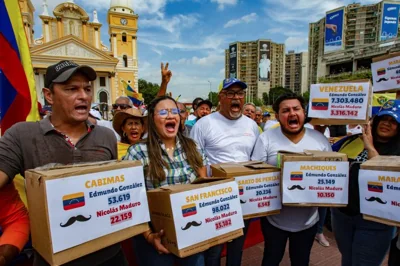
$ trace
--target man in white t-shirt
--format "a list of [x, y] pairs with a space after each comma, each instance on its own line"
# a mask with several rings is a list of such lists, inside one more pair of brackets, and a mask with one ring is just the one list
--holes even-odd
[[[196, 123], [191, 131], [191, 138], [195, 140], [205, 152], [211, 164], [231, 162], [240, 162], [249, 161], [256, 141], [259, 135], [258, 126], [253, 120], [241, 114], [242, 113], [247, 85], [239, 80], [234, 78], [224, 79], [222, 88], [219, 94], [220, 110], [203, 118]], [[241, 264], [242, 250], [247, 229], [250, 221], [246, 219], [245, 223], [244, 236], [236, 239], [228, 243], [227, 254], [227, 266], [238, 266]], [[209, 249], [205, 253], [205, 266], [219, 266], [223, 245], [219, 245]]]
[[[328, 139], [318, 131], [304, 127], [305, 120], [304, 99], [300, 96], [290, 93], [282, 96], [277, 99], [273, 106], [277, 119], [280, 123], [280, 127], [272, 128], [261, 134], [257, 141], [251, 160], [260, 160], [272, 165], [277, 165], [277, 157], [278, 151], [282, 150], [296, 152], [302, 152], [306, 149], [310, 150], [331, 151], [331, 148]], [[289, 248], [291, 263], [292, 265], [305, 266], [309, 266], [309, 258], [311, 250], [317, 230], [318, 214], [318, 208], [314, 207], [291, 207], [283, 206], [280, 214], [266, 217], [261, 219], [261, 225], [265, 241], [263, 266], [278, 266], [281, 261], [285, 251], [287, 241], [289, 238]]]

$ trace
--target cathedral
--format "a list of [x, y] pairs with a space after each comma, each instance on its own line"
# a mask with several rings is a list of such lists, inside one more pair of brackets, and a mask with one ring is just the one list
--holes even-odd
[[61, 60], [71, 60], [81, 65], [90, 65], [97, 73], [97, 78], [93, 83], [94, 92], [93, 103], [101, 103], [101, 109], [107, 111], [108, 106], [112, 104], [117, 97], [126, 94], [122, 81], [129, 84], [138, 93], [138, 74], [137, 43], [138, 15], [134, 13], [129, 0], [110, 0], [110, 6], [107, 13], [108, 31], [110, 48], [102, 43], [100, 32], [102, 25], [99, 20], [95, 9], [90, 17], [86, 11], [72, 0], [67, 1], [56, 6], [51, 14], [48, 9], [47, 0], [43, 0], [40, 18], [42, 25], [42, 36], [35, 39], [33, 30], [35, 9], [30, 0], [18, 0], [20, 5], [25, 29], [29, 44], [35, 78], [38, 100], [42, 105], [46, 104], [42, 91], [47, 67]]

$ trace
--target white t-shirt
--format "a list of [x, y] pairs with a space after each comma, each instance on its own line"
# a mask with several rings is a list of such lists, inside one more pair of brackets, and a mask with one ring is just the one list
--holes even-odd
[[[258, 139], [253, 152], [252, 160], [259, 160], [275, 166], [277, 165], [277, 157], [278, 151], [282, 150], [294, 152], [302, 152], [306, 149], [308, 150], [331, 151], [331, 147], [326, 137], [316, 130], [305, 128], [305, 134], [300, 142], [296, 144], [290, 141], [282, 132], [280, 127], [277, 127], [262, 133]], [[309, 228], [316, 224], [319, 220], [317, 207], [294, 207], [282, 206], [280, 214], [267, 217], [270, 223], [279, 229], [292, 232], [298, 232]]]
[[269, 128], [278, 123], [279, 123], [278, 121], [274, 120], [269, 120], [265, 123], [263, 131], [267, 131]]
[[224, 163], [227, 162], [240, 162], [249, 161], [255, 144], [259, 135], [259, 130], [255, 121], [243, 115], [238, 120], [230, 120], [226, 118], [218, 112], [215, 112], [199, 120], [193, 127], [190, 134], [191, 138], [196, 141], [205, 152], [210, 164]]
[[116, 137], [118, 142], [119, 142], [121, 138], [120, 137], [116, 131], [115, 132], [112, 124], [112, 121], [104, 120], [97, 120], [97, 125], [109, 128], [110, 129], [113, 131]]
[[190, 114], [187, 119], [189, 121], [197, 119], [197, 117], [195, 115], [191, 114]]
[[361, 125], [357, 125], [356, 127], [350, 129], [348, 124], [346, 127], [346, 129], [348, 134], [351, 133], [351, 135], [361, 134], [362, 132], [362, 127]]
[[[330, 138], [330, 132], [329, 127], [326, 127], [325, 131], [324, 133], [325, 137]], [[307, 123], [303, 126], [311, 129], [314, 129], [314, 126], [312, 124], [308, 123]]]

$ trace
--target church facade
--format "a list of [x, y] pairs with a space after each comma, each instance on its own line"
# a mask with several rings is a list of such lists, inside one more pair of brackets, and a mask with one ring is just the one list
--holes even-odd
[[127, 82], [138, 93], [138, 73], [137, 44], [138, 16], [130, 6], [130, 0], [111, 0], [109, 9], [107, 13], [108, 31], [110, 43], [110, 49], [102, 43], [100, 31], [102, 26], [98, 19], [96, 10], [93, 10], [91, 19], [86, 11], [72, 0], [67, 1], [56, 6], [50, 15], [46, 0], [43, 0], [41, 16], [39, 16], [42, 24], [42, 36], [35, 39], [33, 29], [35, 9], [30, 0], [18, 0], [20, 5], [26, 34], [29, 43], [36, 85], [38, 100], [42, 105], [46, 104], [42, 91], [44, 84], [45, 73], [47, 67], [61, 60], [71, 60], [81, 65], [88, 65], [94, 68], [97, 73], [97, 78], [93, 83], [94, 93], [93, 102], [101, 104], [101, 108], [105, 111], [118, 97], [126, 94], [121, 81]]

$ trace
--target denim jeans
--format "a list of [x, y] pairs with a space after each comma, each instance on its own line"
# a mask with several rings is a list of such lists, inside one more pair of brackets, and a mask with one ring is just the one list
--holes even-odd
[[374, 266], [381, 265], [390, 246], [395, 228], [391, 226], [386, 225], [370, 221], [364, 220], [361, 214], [354, 216], [349, 216], [343, 213], [336, 208], [331, 208], [332, 218], [332, 227], [339, 250], [342, 256], [342, 266]]
[[[250, 219], [244, 221], [243, 236], [235, 239], [227, 243], [227, 247], [226, 266], [240, 266], [241, 264], [243, 249], [243, 247], [249, 226], [250, 226]], [[204, 253], [205, 259], [205, 266], [220, 266], [221, 256], [222, 251], [225, 244], [221, 244], [210, 248]]]
[[327, 213], [327, 208], [325, 207], [320, 207], [318, 208], [319, 218], [317, 232], [317, 234], [322, 234], [323, 232], [323, 228], [324, 226]]
[[142, 235], [138, 235], [133, 238], [133, 247], [135, 254], [136, 259], [138, 266], [172, 266], [176, 265], [183, 266], [204, 266], [204, 258], [203, 253], [198, 253], [185, 258], [180, 258], [172, 254], [159, 254], [153, 246], [148, 243]]
[[265, 241], [263, 261], [262, 262], [262, 266], [279, 266], [285, 252], [287, 240], [289, 239], [289, 254], [292, 266], [308, 266], [310, 255], [317, 229], [317, 224], [305, 230], [297, 232], [291, 232], [282, 230], [272, 225], [266, 217], [261, 219], [261, 226]]

